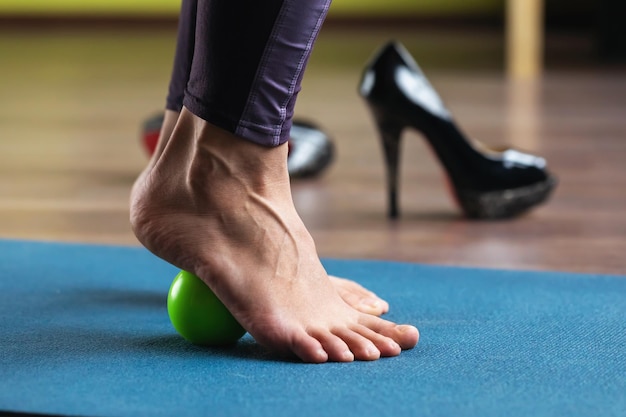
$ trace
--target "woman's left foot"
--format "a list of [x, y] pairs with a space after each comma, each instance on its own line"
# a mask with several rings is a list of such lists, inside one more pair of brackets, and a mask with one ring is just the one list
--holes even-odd
[[152, 158], [150, 166], [136, 182], [131, 195], [131, 223], [138, 240], [156, 255], [178, 267], [193, 273], [202, 279], [257, 342], [278, 353], [294, 354], [306, 362], [373, 360], [387, 356], [395, 356], [417, 344], [420, 334], [414, 326], [397, 324], [356, 310], [342, 299], [321, 264], [312, 239], [293, 206], [286, 163], [287, 150], [285, 145], [270, 149], [241, 139], [206, 122], [183, 109], [171, 137], [160, 154]]

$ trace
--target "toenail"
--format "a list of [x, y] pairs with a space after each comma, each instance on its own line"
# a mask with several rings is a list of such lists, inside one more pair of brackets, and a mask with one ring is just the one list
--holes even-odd
[[371, 346], [367, 348], [367, 353], [368, 357], [379, 357], [381, 354], [379, 350], [375, 347], [373, 346]]
[[401, 327], [400, 325], [398, 330], [402, 333], [407, 333], [407, 332], [412, 330], [412, 326], [410, 326], [402, 325]]
[[363, 301], [363, 305], [369, 307], [375, 308], [379, 308], [381, 305], [381, 301], [377, 299], [371, 298], [370, 298]]
[[316, 353], [319, 360], [326, 361], [328, 360], [328, 355], [326, 351], [324, 349], [320, 348], [321, 349], [318, 349]]

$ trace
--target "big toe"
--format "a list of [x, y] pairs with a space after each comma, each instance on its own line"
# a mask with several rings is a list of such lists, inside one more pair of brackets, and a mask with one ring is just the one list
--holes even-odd
[[420, 335], [419, 331], [416, 327], [409, 325], [397, 325], [392, 333], [396, 335], [394, 336], [388, 334], [388, 336], [394, 339], [400, 345], [402, 349], [410, 349], [416, 346], [419, 340]]
[[365, 316], [364, 325], [374, 331], [391, 339], [397, 343], [403, 350], [415, 347], [419, 340], [419, 332], [417, 328], [411, 325], [402, 324], [401, 325], [372, 316]]

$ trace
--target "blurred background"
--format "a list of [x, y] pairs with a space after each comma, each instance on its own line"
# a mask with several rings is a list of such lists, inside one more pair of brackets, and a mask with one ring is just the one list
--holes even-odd
[[[293, 182], [294, 200], [324, 257], [371, 258], [454, 265], [626, 274], [626, 77], [625, 2], [610, 0], [335, 0], [312, 57], [296, 110], [298, 117], [315, 121], [334, 138], [338, 156], [330, 169], [317, 179]], [[1, 0], [0, 11], [0, 237], [137, 245], [128, 225], [128, 196], [132, 182], [148, 160], [139, 140], [143, 120], [162, 111], [174, 50], [179, 0]], [[406, 134], [401, 171], [401, 219], [387, 221], [383, 166], [376, 132], [366, 109], [356, 91], [363, 66], [375, 50], [389, 39], [398, 39], [408, 48], [467, 134], [490, 146], [512, 146], [544, 156], [561, 182], [552, 200], [520, 219], [496, 222], [467, 222], [446, 191], [442, 171], [417, 133]]]

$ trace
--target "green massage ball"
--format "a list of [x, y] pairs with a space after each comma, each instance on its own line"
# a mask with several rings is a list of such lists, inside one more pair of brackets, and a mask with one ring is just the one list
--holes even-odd
[[222, 303], [202, 280], [195, 275], [186, 271], [181, 271], [175, 278], [169, 290], [167, 304], [169, 317], [176, 331], [184, 338], [194, 344], [208, 346], [214, 346], [234, 344], [238, 340], [246, 333], [245, 329], [241, 326]]

